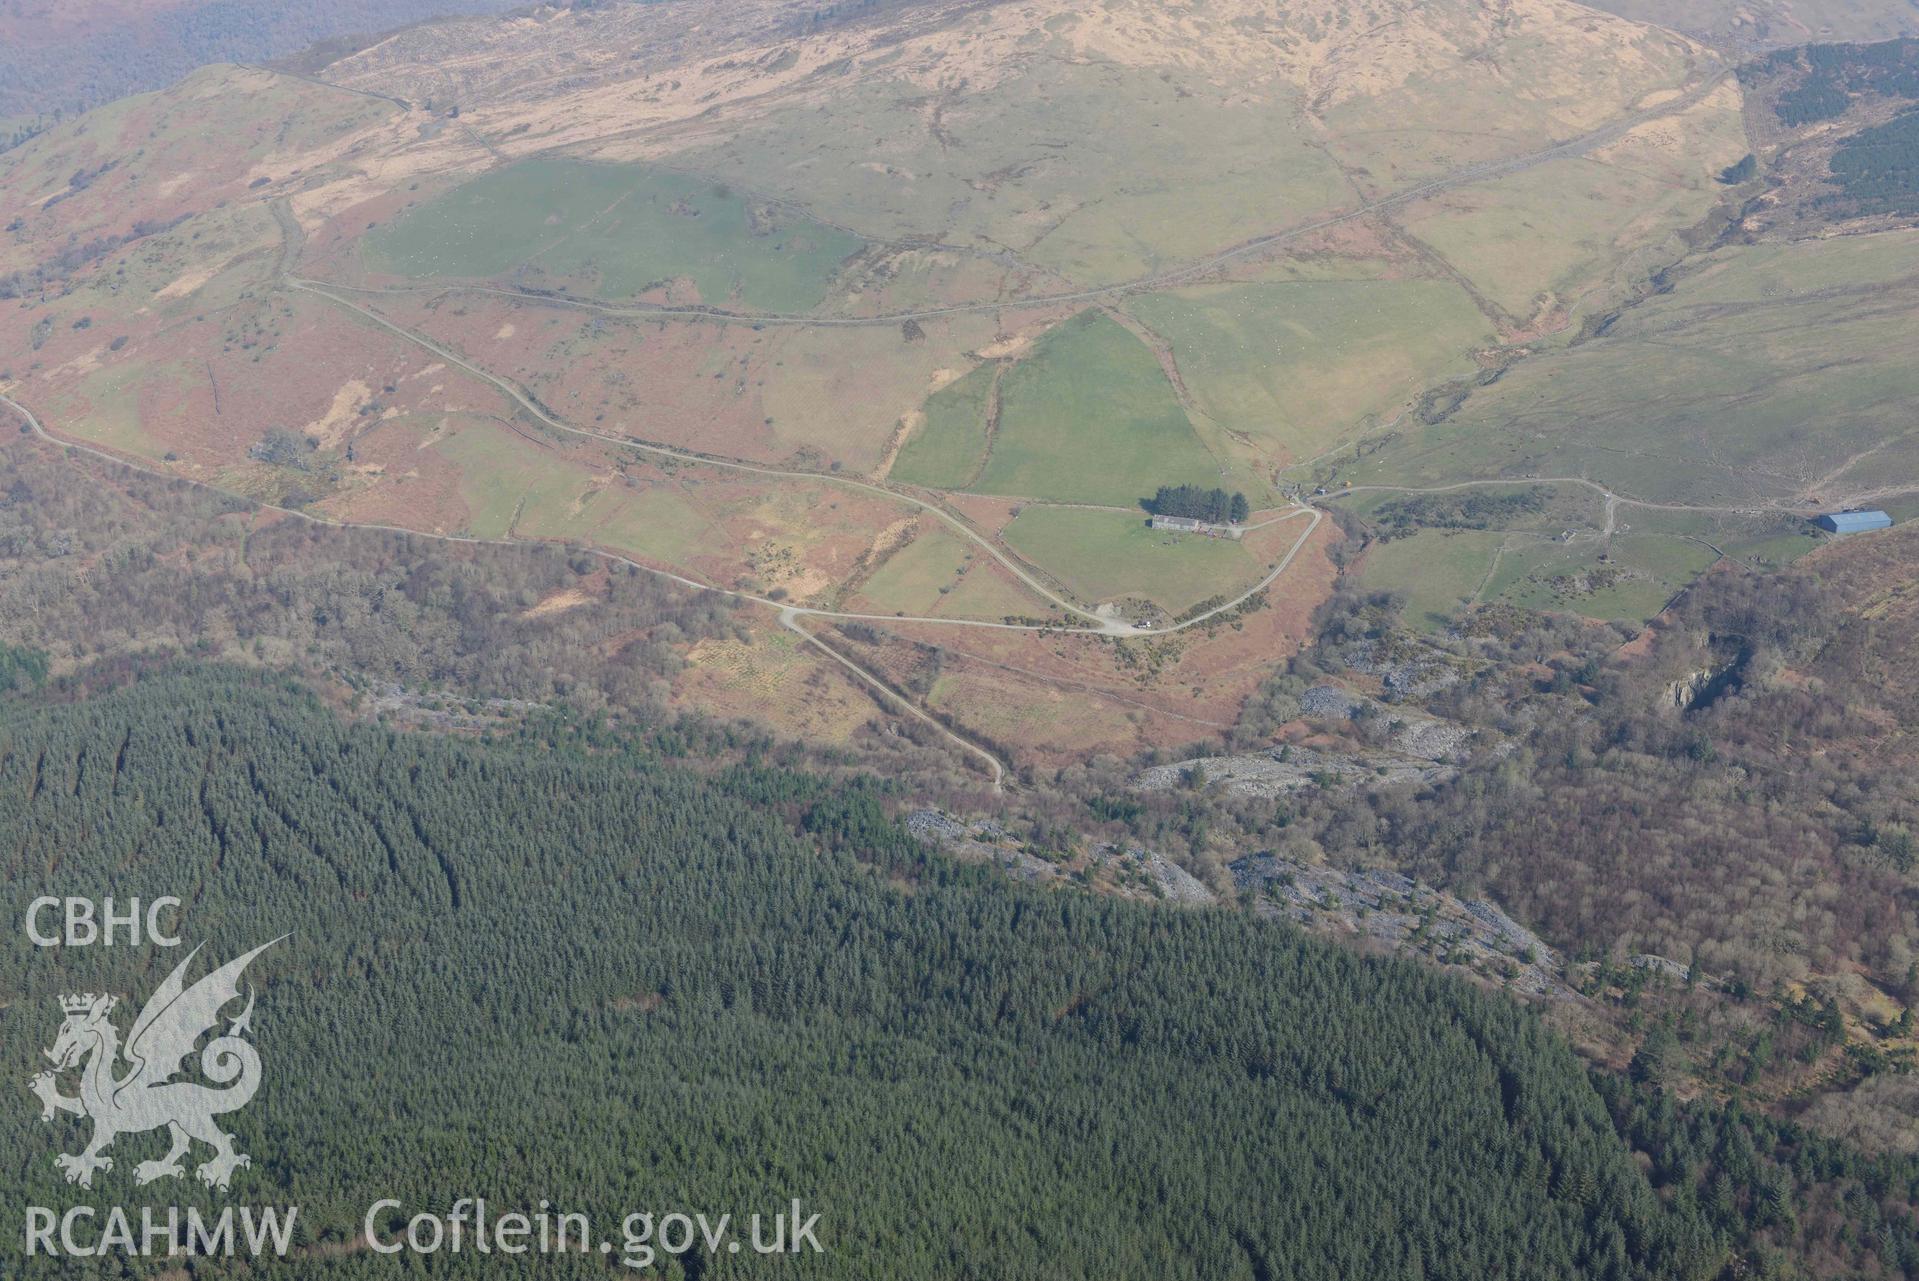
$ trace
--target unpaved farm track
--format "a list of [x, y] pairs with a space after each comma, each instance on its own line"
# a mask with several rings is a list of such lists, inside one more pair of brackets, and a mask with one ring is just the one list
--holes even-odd
[[845, 620], [880, 622], [911, 622], [1025, 632], [1079, 631], [1119, 638], [1168, 634], [1197, 626], [1233, 609], [1265, 589], [1287, 569], [1320, 522], [1320, 512], [1301, 506], [1265, 524], [1302, 515], [1309, 517], [1306, 530], [1262, 579], [1227, 603], [1167, 628], [1144, 628], [1096, 614], [1054, 592], [988, 538], [938, 504], [896, 488], [823, 472], [788, 469], [701, 454], [584, 428], [559, 420], [517, 383], [477, 366], [432, 340], [350, 300], [335, 296], [327, 286], [290, 279], [287, 286], [321, 297], [364, 318], [495, 387], [541, 423], [554, 430], [682, 462], [780, 479], [827, 483], [905, 503], [930, 514], [985, 551], [1041, 598], [1092, 625], [1082, 627], [846, 612], [791, 605], [747, 592], [696, 584], [709, 589], [795, 614]]
[[962, 736], [919, 706], [798, 623], [796, 609], [781, 609], [779, 620], [781, 625], [801, 637], [806, 643], [818, 648], [834, 661], [848, 669], [855, 677], [879, 692], [886, 700], [896, 703], [911, 716], [929, 725], [946, 738], [985, 763], [990, 774], [993, 792], [1002, 792], [1006, 770], [1002, 762], [992, 752]]
[[[290, 278], [287, 287], [312, 294], [358, 315], [494, 387], [532, 417], [554, 430], [687, 463], [782, 479], [823, 482], [905, 503], [930, 513], [964, 537], [983, 548], [1037, 595], [1059, 609], [1087, 621], [1104, 634], [1127, 635], [1133, 632], [1059, 596], [972, 527], [938, 505], [895, 488], [827, 473], [782, 468], [701, 454], [580, 427], [561, 421], [516, 382], [475, 365], [442, 345], [359, 304], [333, 294], [330, 287]], [[1029, 626], [973, 620], [935, 620], [985, 627], [1020, 630], [1036, 630]], [[834, 614], [838, 617], [883, 619], [888, 616]]]
[[[892, 690], [881, 680], [797, 625], [796, 614], [858, 618], [879, 616], [837, 615], [783, 604], [749, 594], [718, 588], [601, 548], [586, 545], [576, 550], [660, 577], [686, 587], [778, 608], [781, 623], [815, 645], [888, 700], [901, 704], [910, 714], [934, 726], [940, 733], [986, 763], [994, 792], [1003, 791], [1004, 767], [995, 755], [952, 730]], [[143, 473], [185, 483], [246, 502], [254, 508], [329, 528], [383, 532], [444, 542], [483, 546], [555, 546], [540, 540], [507, 538], [495, 539], [424, 532], [400, 526], [340, 521], [301, 510], [245, 498], [204, 482], [155, 471], [106, 450], [53, 436], [33, 412], [6, 393], [0, 393], [0, 402], [17, 413], [37, 438], [48, 444]], [[953, 622], [961, 620], [922, 619], [904, 621]]]
[[[1280, 576], [1308, 541], [1323, 515], [1316, 510], [1302, 507], [1289, 514], [1309, 516], [1306, 529], [1266, 577], [1233, 601], [1178, 625], [1154, 632], [1101, 619], [1115, 630], [1077, 629], [1036, 624], [993, 623], [977, 620], [851, 613], [798, 606], [743, 591], [717, 587], [600, 547], [585, 545], [576, 548], [599, 558], [660, 577], [690, 589], [714, 593], [776, 610], [782, 625], [796, 632], [881, 694], [985, 764], [995, 793], [1004, 789], [1006, 768], [996, 755], [918, 707], [878, 677], [797, 624], [798, 616], [894, 624], [903, 622], [1046, 633], [1081, 631], [1091, 634], [1163, 635], [1193, 627], [1248, 600]], [[325, 527], [383, 532], [437, 541], [482, 546], [555, 546], [542, 540], [506, 538], [494, 539], [426, 532], [396, 525], [341, 521], [298, 509], [257, 501], [210, 484], [144, 466], [108, 450], [54, 436], [32, 410], [2, 391], [0, 403], [17, 413], [35, 437], [50, 445], [167, 480], [180, 481], [245, 503], [250, 507]]]

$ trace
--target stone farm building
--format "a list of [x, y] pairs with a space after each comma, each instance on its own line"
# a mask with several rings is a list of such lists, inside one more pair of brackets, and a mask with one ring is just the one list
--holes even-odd
[[1170, 515], [1153, 515], [1148, 522], [1153, 529], [1185, 533], [1196, 533], [1211, 537], [1223, 537], [1237, 540], [1243, 535], [1242, 527], [1236, 524], [1207, 522], [1196, 518]]

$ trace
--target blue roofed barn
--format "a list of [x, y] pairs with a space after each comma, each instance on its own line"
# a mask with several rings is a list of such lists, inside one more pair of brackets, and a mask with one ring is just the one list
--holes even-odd
[[1867, 511], [1849, 511], [1824, 514], [1816, 518], [1814, 523], [1820, 528], [1832, 533], [1847, 534], [1887, 528], [1893, 525], [1891, 517], [1884, 511], [1871, 510]]

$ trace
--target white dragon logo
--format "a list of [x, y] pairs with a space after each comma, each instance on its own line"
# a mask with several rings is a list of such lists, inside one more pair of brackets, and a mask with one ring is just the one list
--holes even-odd
[[[245, 1107], [260, 1086], [261, 1066], [257, 1051], [241, 1037], [250, 1031], [254, 999], [250, 990], [244, 1010], [231, 1020], [227, 1034], [211, 1040], [200, 1053], [200, 1069], [213, 1086], [174, 1079], [202, 1036], [220, 1022], [221, 1010], [240, 996], [238, 980], [246, 966], [278, 938], [209, 973], [188, 988], [182, 978], [198, 947], [166, 978], [134, 1022], [123, 1053], [129, 1067], [120, 1073], [121, 1046], [119, 1032], [107, 1016], [117, 1003], [115, 996], [87, 994], [60, 998], [66, 1020], [53, 1047], [43, 1053], [56, 1069], [35, 1075], [30, 1086], [43, 1102], [42, 1120], [50, 1122], [58, 1111], [93, 1118], [93, 1137], [81, 1153], [54, 1157], [68, 1182], [90, 1187], [95, 1170], [112, 1170], [113, 1160], [101, 1154], [118, 1136], [167, 1127], [172, 1147], [163, 1159], [142, 1161], [136, 1168], [137, 1184], [185, 1174], [181, 1162], [195, 1139], [214, 1148], [214, 1155], [196, 1169], [197, 1178], [210, 1186], [226, 1190], [235, 1169], [250, 1166], [250, 1158], [234, 1151], [232, 1137], [215, 1126], [214, 1117]], [[60, 1093], [58, 1074], [83, 1063], [77, 1097]]]

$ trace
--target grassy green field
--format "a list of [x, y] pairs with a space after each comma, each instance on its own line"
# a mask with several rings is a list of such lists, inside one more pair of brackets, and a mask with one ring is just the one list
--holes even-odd
[[482, 539], [507, 537], [523, 504], [567, 508], [589, 486], [587, 472], [557, 456], [537, 450], [496, 424], [474, 419], [430, 446], [456, 462], [460, 471], [459, 492], [469, 511], [465, 532]]
[[[939, 229], [945, 242], [1014, 250], [1089, 285], [1132, 279], [1309, 217], [1352, 197], [1338, 167], [1292, 123], [1293, 91], [1269, 77], [1257, 98], [1239, 91], [1203, 66], [1199, 49], [1153, 57], [1148, 66], [1090, 57], [1062, 30], [1000, 64], [1016, 72], [966, 89], [963, 78], [944, 96], [938, 130], [928, 130], [923, 113], [900, 107], [927, 94], [924, 85], [875, 63], [837, 84], [830, 95], [744, 120], [721, 140], [680, 153], [679, 163], [799, 200], [825, 217], [878, 238], [899, 239]], [[954, 49], [956, 77], [979, 56]], [[1090, 13], [1061, 15], [1074, 24], [1096, 24], [1102, 19]]]
[[1101, 602], [1124, 596], [1143, 596], [1175, 614], [1205, 599], [1249, 587], [1260, 577], [1261, 564], [1237, 541], [1155, 531], [1147, 527], [1145, 515], [1029, 505], [1010, 523], [1003, 536], [1014, 549], [1058, 578], [1072, 593], [1088, 602]]
[[1919, 520], [1919, 494], [1907, 494], [1881, 502], [1878, 506], [1893, 516], [1896, 522], [1903, 524], [1910, 521]]
[[867, 580], [859, 593], [860, 604], [874, 611], [922, 615], [931, 613], [957, 582], [976, 549], [942, 527], [925, 531], [886, 560]]
[[[756, 391], [769, 430], [787, 450], [814, 449], [849, 469], [867, 474], [877, 467], [891, 445], [902, 418], [920, 409], [938, 380], [969, 367], [967, 352], [992, 343], [997, 332], [997, 318], [985, 314], [924, 321], [922, 340], [908, 342], [896, 327], [766, 326], [745, 342], [735, 333], [730, 345], [751, 357], [736, 369], [748, 395]], [[678, 339], [684, 349], [712, 339], [710, 326], [681, 326], [691, 337]], [[663, 411], [669, 413], [678, 388], [666, 380]]]
[[804, 311], [819, 305], [843, 261], [862, 246], [857, 237], [789, 212], [760, 206], [713, 182], [646, 166], [600, 164], [559, 157], [537, 157], [488, 172], [411, 209], [367, 236], [365, 250], [370, 266], [414, 278], [493, 278], [527, 267], [549, 280], [611, 298], [629, 297], [668, 280], [690, 280], [704, 302], [772, 311]]
[[598, 483], [586, 467], [540, 450], [496, 424], [475, 420], [433, 446], [460, 465], [460, 492], [469, 509], [467, 533], [484, 538], [504, 538], [510, 534], [539, 539], [577, 539], [667, 562], [683, 564], [711, 532], [707, 523], [682, 496], [660, 485], [640, 490]]
[[135, 456], [158, 459], [164, 449], [143, 426], [139, 402], [141, 389], [162, 378], [170, 381], [179, 374], [175, 367], [138, 360], [127, 360], [90, 373], [80, 384], [79, 393], [86, 410], [80, 414], [78, 404], [62, 407], [62, 426], [74, 435]]
[[986, 363], [928, 397], [924, 410], [924, 418], [904, 443], [889, 474], [891, 479], [932, 488], [957, 490], [968, 488], [979, 474], [987, 453], [987, 418], [993, 383], [998, 376], [998, 365]]
[[1597, 542], [1565, 544], [1538, 541], [1509, 545], [1482, 599], [1501, 600], [1529, 609], [1565, 611], [1600, 620], [1644, 621], [1658, 613], [1674, 594], [1717, 560], [1713, 552], [1697, 543], [1665, 534], [1624, 534], [1612, 539], [1610, 559], [1602, 564]]
[[[1445, 626], [1452, 615], [1468, 605], [1501, 602], [1531, 609], [1568, 612], [1599, 620], [1643, 621], [1657, 613], [1677, 591], [1717, 560], [1715, 554], [1700, 542], [1671, 533], [1628, 533], [1615, 536], [1607, 560], [1598, 541], [1590, 538], [1570, 543], [1526, 533], [1423, 530], [1409, 537], [1376, 544], [1367, 550], [1359, 578], [1367, 590], [1393, 590], [1406, 595], [1405, 622], [1416, 630], [1433, 631]], [[1816, 545], [1807, 539], [1800, 548], [1782, 538], [1776, 545], [1758, 542], [1740, 548], [1745, 555], [1766, 551], [1783, 556]]]
[[1473, 371], [1469, 350], [1492, 339], [1491, 326], [1464, 291], [1452, 281], [1358, 279], [1210, 286], [1146, 295], [1128, 305], [1141, 322], [1169, 342], [1186, 384], [1199, 408], [1229, 430], [1245, 433], [1284, 459], [1313, 456], [1398, 408], [1429, 386]]
[[[872, 58], [821, 93], [747, 117], [716, 139], [703, 129], [681, 163], [782, 193], [877, 238], [897, 239], [938, 228], [945, 243], [1007, 248], [1087, 285], [1137, 279], [1461, 166], [1544, 147], [1619, 115], [1691, 75], [1692, 54], [1664, 33], [1589, 16], [1575, 22], [1545, 15], [1487, 30], [1480, 7], [1455, 0], [1434, 0], [1409, 31], [1377, 13], [1363, 19], [1332, 9], [1282, 7], [1258, 13], [1240, 4], [1069, 6], [1025, 23], [990, 10], [968, 10], [920, 49], [939, 49], [950, 81], [935, 95], [906, 59]], [[1674, 186], [1666, 173], [1645, 180], [1650, 191]], [[1738, 98], [1729, 91], [1725, 114], [1737, 126]], [[1711, 195], [1684, 193], [1702, 211]]]
[[1633, 133], [1603, 149], [1551, 161], [1489, 182], [1459, 188], [1409, 206], [1404, 216], [1406, 228], [1434, 249], [1495, 303], [1523, 321], [1546, 294], [1571, 309], [1603, 304], [1607, 290], [1654, 268], [1641, 254], [1666, 263], [1685, 251], [1677, 235], [1700, 219], [1721, 191], [1713, 175], [1748, 151], [1737, 94], [1725, 88], [1681, 117]]
[[1010, 617], [1043, 618], [1060, 617], [1060, 611], [1021, 584], [995, 562], [986, 557], [976, 557], [951, 591], [942, 596], [933, 616], [947, 618], [969, 618], [995, 620]]
[[1611, 167], [1580, 157], [1557, 161], [1491, 184], [1449, 193], [1412, 209], [1407, 228], [1437, 250], [1487, 297], [1516, 317], [1530, 316], [1544, 293], [1574, 290], [1591, 272], [1602, 271], [1619, 256], [1611, 241], [1636, 210], [1641, 195]]
[[1367, 549], [1360, 573], [1360, 584], [1369, 591], [1385, 590], [1403, 593], [1407, 600], [1403, 616], [1409, 626], [1426, 632], [1443, 627], [1449, 616], [1471, 601], [1486, 582], [1500, 548], [1511, 536], [1500, 532], [1423, 530], [1409, 537], [1378, 543]]
[[1714, 254], [1686, 276], [1681, 286], [1685, 297], [1697, 305], [1756, 303], [1819, 291], [1909, 283], [1919, 272], [1919, 232], [1908, 229], [1822, 240], [1756, 244]]
[[1027, 357], [1002, 376], [1000, 422], [977, 491], [1069, 502], [1133, 505], [1166, 484], [1220, 485], [1220, 465], [1198, 439], [1156, 357], [1137, 337], [1108, 317], [1089, 310], [1047, 332]]
[[1625, 312], [1604, 336], [1522, 361], [1495, 384], [1478, 389], [1442, 424], [1406, 431], [1339, 472], [1355, 481], [1429, 486], [1474, 477], [1582, 475], [1636, 498], [1704, 504], [1802, 498], [1826, 504], [1882, 486], [1891, 478], [1919, 476], [1919, 363], [1912, 361], [1913, 334], [1919, 331], [1919, 233], [1904, 231], [1783, 245], [1737, 246], [1716, 251], [1671, 290]]
[[1681, 512], [1626, 508], [1621, 513], [1623, 531], [1630, 534], [1659, 535], [1696, 540], [1718, 548], [1735, 561], [1764, 568], [1783, 566], [1821, 545], [1823, 537], [1805, 518], [1790, 512], [1759, 515], [1732, 513]]

